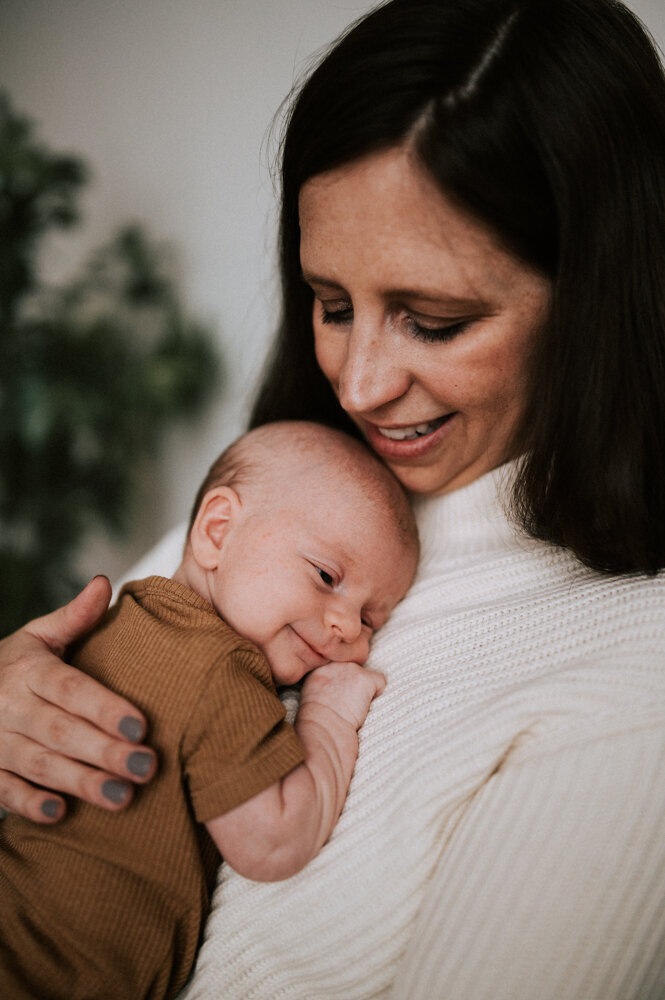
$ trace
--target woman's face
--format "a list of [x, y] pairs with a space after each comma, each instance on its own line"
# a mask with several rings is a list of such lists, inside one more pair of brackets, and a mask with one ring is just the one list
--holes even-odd
[[317, 176], [305, 183], [300, 194], [301, 262], [304, 276], [314, 293], [313, 322], [317, 360], [343, 407], [407, 489], [423, 493], [443, 493], [463, 486], [511, 457], [510, 441], [524, 409], [528, 355], [538, 329], [548, 314], [550, 282], [501, 249], [490, 232], [455, 208], [405, 150], [396, 148]]

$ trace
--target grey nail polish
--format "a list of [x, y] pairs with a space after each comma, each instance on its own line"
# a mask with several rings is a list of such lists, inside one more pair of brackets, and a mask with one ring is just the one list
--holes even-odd
[[61, 806], [57, 800], [46, 800], [41, 805], [41, 810], [44, 816], [48, 818], [54, 818], [58, 816]]
[[135, 751], [127, 756], [127, 768], [132, 774], [138, 777], [145, 777], [150, 771], [153, 761], [152, 755], [148, 753], [139, 751]]
[[102, 793], [104, 797], [115, 804], [122, 804], [127, 801], [129, 794], [129, 788], [126, 783], [115, 779], [109, 779], [102, 784]]
[[119, 732], [132, 743], [136, 743], [141, 740], [143, 733], [143, 725], [139, 719], [125, 715], [121, 720], [118, 726]]

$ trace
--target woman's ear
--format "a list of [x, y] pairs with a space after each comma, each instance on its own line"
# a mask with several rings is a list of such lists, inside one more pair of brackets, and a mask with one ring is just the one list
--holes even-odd
[[239, 515], [241, 504], [239, 496], [232, 488], [224, 486], [212, 489], [204, 495], [190, 533], [189, 540], [193, 557], [198, 566], [204, 570], [213, 570], [219, 566], [223, 544], [229, 533], [233, 528]]

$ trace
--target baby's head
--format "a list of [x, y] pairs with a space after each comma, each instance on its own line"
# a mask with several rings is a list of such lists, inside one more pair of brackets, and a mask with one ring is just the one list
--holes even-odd
[[417, 529], [409, 503], [397, 480], [364, 445], [342, 433], [312, 423], [282, 422], [259, 427], [232, 444], [213, 465], [196, 498], [185, 555], [176, 576], [206, 598], [231, 627], [263, 649], [278, 684], [296, 683], [306, 672], [331, 660], [365, 662], [372, 632], [383, 624], [412, 581], [418, 557]]

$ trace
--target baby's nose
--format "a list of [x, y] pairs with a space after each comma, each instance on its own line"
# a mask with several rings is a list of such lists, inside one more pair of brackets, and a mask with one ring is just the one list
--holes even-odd
[[328, 608], [326, 616], [326, 626], [336, 639], [346, 643], [354, 643], [362, 633], [362, 620], [360, 610], [355, 608], [349, 601], [337, 600], [335, 604]]
[[328, 615], [328, 633], [332, 639], [330, 657], [339, 661], [364, 663], [368, 656], [370, 633], [363, 626], [360, 612], [348, 612], [344, 614]]

